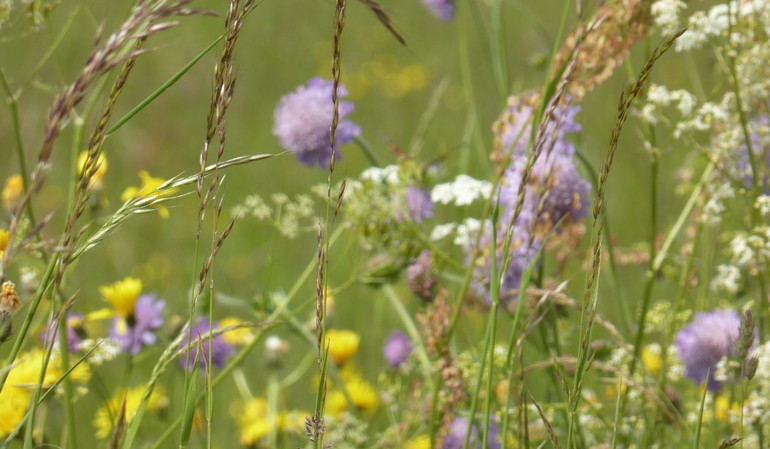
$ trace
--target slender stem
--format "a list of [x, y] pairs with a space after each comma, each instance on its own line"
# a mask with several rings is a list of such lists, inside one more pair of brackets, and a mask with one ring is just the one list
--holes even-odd
[[381, 167], [372, 149], [368, 143], [362, 138], [357, 136], [352, 139], [362, 151], [371, 164], [375, 167]]
[[434, 385], [431, 374], [433, 373], [432, 364], [428, 358], [427, 351], [417, 328], [409, 313], [404, 306], [394, 288], [389, 284], [384, 284], [383, 289], [385, 295], [401, 320], [405, 328], [416, 348], [416, 352], [423, 369], [423, 372], [430, 388], [433, 389]]

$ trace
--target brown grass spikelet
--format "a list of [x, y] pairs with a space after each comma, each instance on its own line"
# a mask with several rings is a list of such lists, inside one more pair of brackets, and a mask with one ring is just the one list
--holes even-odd
[[568, 35], [557, 55], [554, 67], [554, 74], [558, 72], [565, 62], [569, 60], [578, 38], [582, 33], [582, 43], [580, 43], [580, 53], [576, 59], [576, 67], [570, 78], [568, 92], [575, 101], [580, 101], [583, 97], [609, 78], [628, 56], [633, 45], [645, 37], [652, 24], [651, 8], [652, 0], [611, 0], [601, 3], [592, 20], [585, 24], [580, 24], [577, 29]]

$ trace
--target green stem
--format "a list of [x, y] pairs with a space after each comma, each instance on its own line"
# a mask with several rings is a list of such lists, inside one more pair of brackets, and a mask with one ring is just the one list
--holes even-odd
[[433, 389], [434, 385], [432, 377], [433, 369], [425, 347], [416, 326], [409, 313], [404, 306], [394, 288], [389, 284], [384, 284], [383, 290], [391, 305], [396, 312], [415, 346], [418, 358], [422, 366], [423, 372], [430, 388]]
[[375, 167], [381, 167], [372, 149], [368, 143], [363, 139], [357, 136], [352, 139], [362, 151], [371, 164]]

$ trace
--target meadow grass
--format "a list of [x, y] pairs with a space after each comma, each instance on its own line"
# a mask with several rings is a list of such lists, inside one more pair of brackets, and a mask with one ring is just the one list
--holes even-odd
[[226, 2], [144, 0], [132, 3], [32, 0], [0, 3], [0, 82], [8, 106], [1, 112], [3, 212], [0, 216], [0, 447], [150, 447], [479, 448], [763, 448], [770, 421], [770, 349], [767, 345], [770, 220], [770, 6], [761, 0], [712, 1], [689, 4], [676, 0], [492, 2], [337, 0], [331, 2], [231, 0]]

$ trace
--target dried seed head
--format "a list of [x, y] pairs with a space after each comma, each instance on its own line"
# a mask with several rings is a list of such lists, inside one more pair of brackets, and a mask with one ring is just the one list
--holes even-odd
[[20, 301], [15, 291], [15, 286], [11, 281], [6, 281], [2, 286], [2, 293], [0, 296], [0, 323], [5, 321], [19, 308]]

